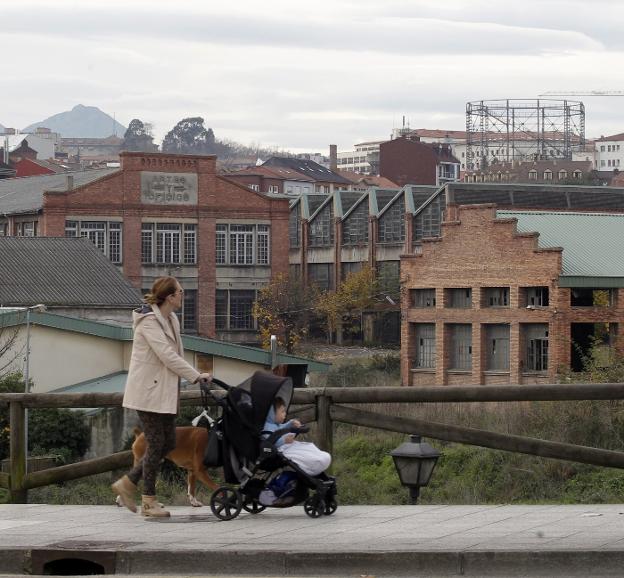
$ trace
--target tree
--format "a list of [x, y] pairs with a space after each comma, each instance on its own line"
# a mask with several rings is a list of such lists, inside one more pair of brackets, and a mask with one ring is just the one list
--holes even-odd
[[211, 128], [206, 129], [204, 126], [204, 119], [201, 117], [190, 117], [179, 121], [172, 130], [168, 132], [162, 144], [162, 152], [185, 154], [215, 154], [215, 137]]
[[325, 319], [328, 338], [331, 342], [332, 336], [339, 331], [346, 331], [350, 333], [356, 333], [360, 328], [361, 315], [363, 311], [373, 306], [377, 300], [378, 294], [378, 285], [374, 270], [367, 266], [356, 272], [349, 274], [345, 280], [339, 284], [335, 292], [328, 291], [322, 294], [318, 301], [316, 309]]
[[152, 129], [151, 124], [145, 123], [138, 119], [133, 119], [130, 123], [124, 135], [123, 149], [127, 151], [146, 152], [154, 152], [158, 148], [153, 144]]
[[260, 290], [253, 308], [253, 315], [257, 319], [260, 330], [263, 346], [269, 348], [271, 335], [276, 335], [280, 346], [285, 347], [288, 353], [292, 353], [297, 344], [307, 332], [309, 315], [313, 308], [318, 296], [318, 292], [315, 286], [306, 286], [301, 278], [293, 278], [280, 273], [272, 282]]

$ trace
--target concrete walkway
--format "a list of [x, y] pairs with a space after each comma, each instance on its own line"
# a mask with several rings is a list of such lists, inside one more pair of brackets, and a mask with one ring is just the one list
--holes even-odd
[[255, 516], [244, 512], [236, 519], [225, 523], [214, 518], [208, 508], [174, 507], [172, 518], [164, 521], [148, 520], [115, 506], [55, 506], [33, 504], [25, 505], [0, 505], [0, 574], [44, 573], [44, 566], [55, 560], [87, 560], [98, 564], [108, 573], [143, 575], [333, 576], [522, 576], [624, 576], [624, 505], [458, 506], [340, 506], [334, 516], [310, 519], [300, 506], [282, 510], [267, 510]]

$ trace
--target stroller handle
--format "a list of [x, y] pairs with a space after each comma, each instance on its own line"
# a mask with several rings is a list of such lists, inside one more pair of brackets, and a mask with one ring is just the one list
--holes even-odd
[[210, 384], [214, 384], [218, 386], [226, 391], [230, 390], [232, 386], [229, 385], [222, 381], [218, 379], [213, 377], [210, 381], [208, 380], [203, 380], [203, 379], [199, 381], [200, 387], [201, 390], [207, 393], [210, 391]]

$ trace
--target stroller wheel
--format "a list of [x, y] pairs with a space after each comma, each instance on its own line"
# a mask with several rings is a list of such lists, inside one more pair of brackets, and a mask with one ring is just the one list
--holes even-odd
[[322, 516], [325, 509], [325, 505], [324, 501], [316, 496], [312, 496], [304, 502], [304, 510], [307, 515], [313, 518], [317, 518]]
[[331, 499], [330, 501], [326, 503], [324, 513], [326, 515], [332, 515], [337, 509], [338, 505], [335, 499]]
[[213, 514], [222, 520], [226, 521], [236, 518], [239, 514], [242, 508], [242, 497], [238, 490], [228, 486], [221, 486], [214, 491], [210, 499], [210, 506]]
[[261, 512], [267, 508], [254, 499], [249, 500], [244, 500], [242, 507], [246, 512], [253, 514], [257, 514]]

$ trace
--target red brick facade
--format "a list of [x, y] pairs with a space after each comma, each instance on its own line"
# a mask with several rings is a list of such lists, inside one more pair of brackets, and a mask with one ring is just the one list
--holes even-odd
[[[554, 383], [560, 370], [571, 366], [572, 323], [603, 323], [616, 324], [624, 319], [624, 289], [615, 289], [611, 307], [572, 307], [571, 302], [571, 288], [559, 287], [562, 258], [562, 248], [538, 248], [537, 234], [517, 233], [516, 219], [497, 219], [494, 205], [460, 206], [454, 216], [458, 220], [443, 222], [441, 238], [424, 240], [421, 254], [404, 255], [401, 260], [403, 317], [401, 341], [402, 380], [405, 385], [424, 385]], [[527, 367], [527, 332], [539, 326], [547, 329], [548, 362], [546, 370], [534, 371]], [[508, 328], [508, 367], [504, 370], [488, 370], [491, 343], [486, 337], [493, 326]], [[459, 325], [471, 333], [471, 364], [459, 370], [453, 360], [457, 350], [453, 342], [453, 333]], [[548, 305], [541, 307], [527, 306], [527, 290], [538, 287], [548, 287]], [[434, 365], [417, 361], [427, 343], [418, 337], [425, 334], [424, 325], [436, 341], [431, 346], [435, 360]], [[451, 289], [472, 290], [471, 306], [459, 307], [451, 301]], [[495, 288], [508, 288], [507, 301], [503, 306], [490, 306], [487, 298]], [[614, 344], [618, 350], [624, 349], [624, 339], [619, 335]], [[434, 301], [427, 291], [435, 290]]]
[[[179, 278], [184, 289], [197, 291], [197, 332], [202, 335], [240, 341], [249, 338], [237, 339], [237, 331], [216, 331], [215, 293], [218, 288], [228, 292], [230, 288], [255, 291], [279, 272], [286, 272], [288, 267], [288, 200], [273, 199], [216, 176], [216, 157], [125, 152], [120, 155], [121, 171], [69, 191], [45, 193], [39, 234], [49, 236], [65, 236], [67, 221], [109, 221], [122, 224], [122, 269], [125, 276], [140, 290], [149, 287], [153, 279], [161, 275], [172, 274]], [[216, 231], [218, 222], [225, 226], [240, 224], [252, 227], [259, 223], [268, 230], [270, 257], [261, 264], [254, 263], [216, 265]], [[179, 224], [181, 232], [192, 227], [196, 241], [195, 262], [147, 263], [142, 259], [142, 227], [147, 223]], [[197, 179], [197, 201], [147, 203], [142, 200], [141, 174], [145, 172], [162, 174], [171, 173], [174, 180], [189, 174]], [[229, 249], [222, 252], [229, 256]], [[257, 249], [255, 240], [253, 250]]]

